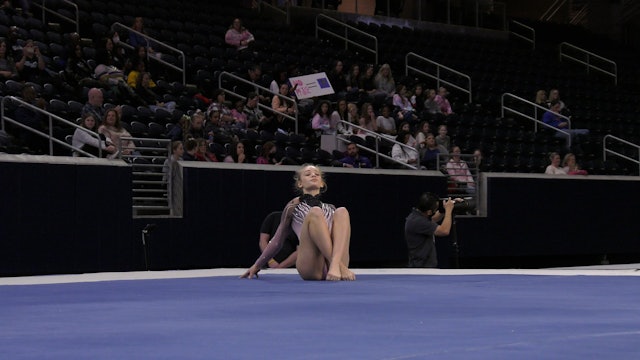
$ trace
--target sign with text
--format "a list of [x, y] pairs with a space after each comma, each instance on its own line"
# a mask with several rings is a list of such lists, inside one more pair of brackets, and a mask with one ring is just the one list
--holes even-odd
[[335, 93], [325, 73], [321, 72], [308, 75], [288, 78], [293, 89], [295, 86], [295, 94], [298, 99], [303, 99], [331, 94]]

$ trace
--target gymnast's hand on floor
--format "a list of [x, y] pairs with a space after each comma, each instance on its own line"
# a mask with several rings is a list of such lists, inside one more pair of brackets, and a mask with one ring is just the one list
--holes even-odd
[[258, 273], [260, 270], [255, 264], [249, 268], [240, 278], [246, 278], [251, 279], [255, 277], [256, 278], [258, 278]]

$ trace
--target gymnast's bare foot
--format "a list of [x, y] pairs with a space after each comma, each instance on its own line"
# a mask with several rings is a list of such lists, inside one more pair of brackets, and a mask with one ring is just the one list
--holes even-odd
[[330, 266], [326, 276], [326, 280], [329, 281], [337, 281], [341, 280], [342, 276], [342, 274], [340, 266], [341, 263], [338, 261], [334, 261]]
[[351, 271], [348, 268], [348, 267], [341, 263], [340, 262], [340, 266], [341, 280], [352, 281], [356, 279], [355, 274]]

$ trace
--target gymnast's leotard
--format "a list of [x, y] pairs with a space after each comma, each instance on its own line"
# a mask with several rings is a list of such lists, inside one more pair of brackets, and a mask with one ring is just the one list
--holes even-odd
[[288, 203], [283, 212], [280, 224], [276, 232], [266, 248], [256, 262], [259, 268], [262, 268], [280, 249], [284, 240], [288, 235], [290, 231], [294, 231], [300, 240], [300, 234], [304, 220], [311, 208], [316, 206], [321, 208], [330, 231], [331, 231], [333, 222], [333, 216], [336, 209], [333, 204], [325, 203], [319, 199], [319, 195], [315, 196], [305, 194]]
[[300, 238], [300, 232], [305, 218], [312, 207], [316, 206], [322, 209], [325, 219], [329, 227], [329, 231], [331, 231], [333, 220], [333, 215], [335, 211], [335, 205], [324, 203], [319, 199], [319, 196], [314, 196], [307, 194], [300, 196], [300, 203], [295, 206], [292, 216], [293, 216], [291, 226], [296, 235]]

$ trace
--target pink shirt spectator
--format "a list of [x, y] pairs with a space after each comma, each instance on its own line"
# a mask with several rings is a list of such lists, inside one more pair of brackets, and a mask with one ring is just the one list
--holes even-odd
[[254, 37], [247, 29], [242, 26], [240, 19], [234, 19], [232, 26], [228, 29], [225, 35], [225, 42], [229, 45], [237, 48], [237, 50], [242, 50], [246, 49], [251, 41], [254, 41]]

